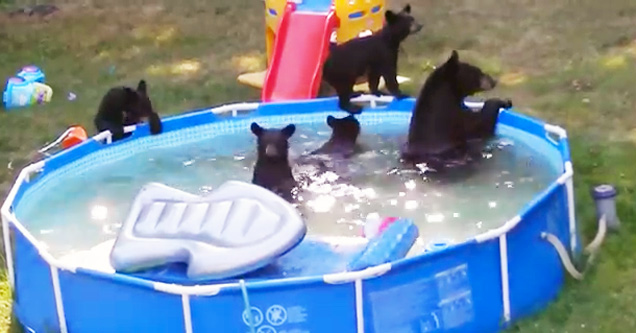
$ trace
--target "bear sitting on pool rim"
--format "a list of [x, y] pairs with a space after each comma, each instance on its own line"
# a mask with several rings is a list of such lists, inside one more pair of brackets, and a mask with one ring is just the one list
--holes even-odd
[[352, 114], [359, 114], [363, 108], [350, 102], [356, 80], [366, 74], [368, 78], [368, 82], [371, 93], [379, 96], [381, 93], [378, 89], [380, 76], [384, 78], [388, 91], [396, 98], [400, 99], [408, 96], [402, 93], [397, 82], [397, 61], [400, 44], [411, 34], [419, 32], [423, 27], [410, 15], [411, 7], [407, 4], [402, 11], [396, 13], [390, 10], [385, 11], [386, 25], [379, 31], [370, 36], [359, 38], [355, 38], [332, 48], [323, 66], [323, 78], [329, 85], [335, 89], [338, 95], [340, 108]]

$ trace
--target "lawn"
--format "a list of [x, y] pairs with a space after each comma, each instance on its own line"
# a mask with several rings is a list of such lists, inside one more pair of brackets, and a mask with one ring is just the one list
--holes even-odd
[[[460, 50], [460, 57], [475, 63], [500, 79], [501, 84], [491, 95], [510, 97], [519, 111], [565, 127], [570, 133], [575, 176], [577, 217], [587, 244], [595, 232], [594, 208], [589, 193], [592, 185], [612, 182], [619, 189], [618, 210], [623, 225], [620, 233], [609, 236], [593, 268], [582, 282], [569, 280], [558, 300], [541, 314], [523, 321], [511, 328], [510, 332], [630, 332], [636, 332], [636, 252], [633, 198], [636, 180], [636, 44], [636, 1], [555, 0], [463, 0], [445, 1], [421, 0], [412, 3], [414, 16], [424, 24], [423, 31], [406, 42], [400, 60], [400, 73], [413, 78], [413, 84], [403, 87], [414, 95], [433, 65], [441, 63], [454, 48]], [[100, 98], [109, 87], [120, 84], [135, 85], [140, 78], [146, 78], [155, 108], [163, 115], [230, 101], [257, 100], [260, 92], [237, 83], [236, 76], [242, 72], [265, 69], [263, 2], [254, 0], [187, 0], [179, 1], [70, 0], [55, 2], [61, 10], [46, 18], [0, 15], [0, 78], [10, 77], [21, 66], [32, 63], [42, 67], [55, 93], [49, 105], [0, 113], [0, 190], [6, 194], [20, 167], [28, 163], [34, 152], [75, 122], [94, 132], [92, 120]], [[10, 293], [5, 281], [0, 289], [0, 330], [8, 332], [10, 325]], [[34, 2], [0, 0], [0, 10]], [[389, 0], [389, 7], [400, 8], [406, 2]], [[69, 91], [78, 96], [74, 101], [66, 99]]]

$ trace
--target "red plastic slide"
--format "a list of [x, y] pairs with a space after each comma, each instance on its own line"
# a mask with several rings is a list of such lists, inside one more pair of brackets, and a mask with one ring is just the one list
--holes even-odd
[[261, 98], [263, 102], [297, 99], [307, 99], [316, 97], [320, 84], [322, 73], [322, 65], [328, 54], [330, 36], [337, 24], [337, 19], [333, 11], [326, 13], [304, 12], [296, 12], [294, 3], [288, 3], [278, 29], [271, 62], [266, 74]]

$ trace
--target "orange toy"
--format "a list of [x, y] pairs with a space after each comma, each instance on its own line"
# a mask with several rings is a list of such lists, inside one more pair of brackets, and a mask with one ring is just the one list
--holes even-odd
[[87, 134], [84, 128], [80, 126], [74, 126], [70, 128], [69, 127], [69, 131], [62, 141], [62, 148], [66, 149], [71, 147], [82, 142], [88, 138]]
[[46, 152], [51, 149], [61, 144], [62, 149], [67, 149], [76, 145], [88, 139], [87, 133], [84, 128], [78, 125], [70, 127], [61, 135], [55, 140], [39, 150], [37, 151], [45, 156], [50, 156], [51, 154]]

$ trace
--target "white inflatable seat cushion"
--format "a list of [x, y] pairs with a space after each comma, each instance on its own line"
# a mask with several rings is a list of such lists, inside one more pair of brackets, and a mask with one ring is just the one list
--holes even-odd
[[255, 270], [270, 263], [299, 243], [306, 234], [306, 226], [295, 208], [276, 194], [257, 185], [236, 181], [228, 181], [207, 195], [202, 197], [157, 183], [149, 183], [142, 188], [135, 199], [130, 212], [119, 233], [109, 259], [114, 269], [121, 272], [133, 272], [170, 263], [187, 263], [187, 278], [196, 280], [229, 278]]

